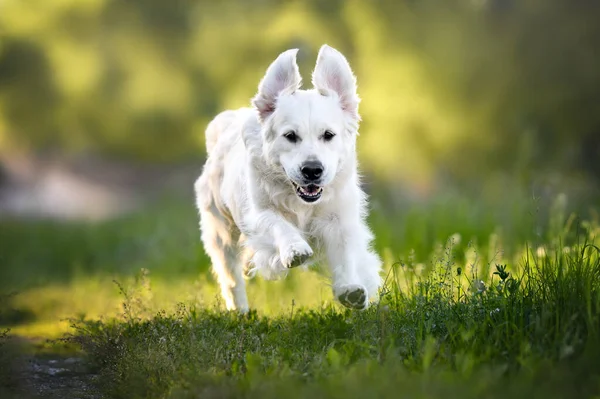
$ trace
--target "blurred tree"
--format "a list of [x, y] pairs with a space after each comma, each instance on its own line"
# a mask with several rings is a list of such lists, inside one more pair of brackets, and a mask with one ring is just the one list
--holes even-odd
[[291, 47], [300, 47], [299, 65], [307, 83], [318, 48], [325, 42], [345, 52], [358, 75], [363, 121], [360, 148], [364, 164], [377, 175], [409, 180], [426, 186], [439, 177], [466, 180], [499, 168], [522, 174], [551, 169], [583, 170], [600, 178], [598, 166], [600, 119], [600, 54], [596, 49], [600, 39], [600, 4], [594, 1], [524, 0], [317, 1], [235, 0], [221, 1], [163, 0], [1, 0], [0, 5], [0, 150], [57, 148], [63, 151], [95, 151], [154, 161], [169, 161], [203, 155], [203, 129], [212, 116], [223, 108], [246, 106], [267, 66], [279, 52]]

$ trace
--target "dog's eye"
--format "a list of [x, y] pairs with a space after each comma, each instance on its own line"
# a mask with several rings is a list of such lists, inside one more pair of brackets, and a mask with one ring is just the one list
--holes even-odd
[[292, 143], [296, 143], [299, 139], [295, 131], [291, 131], [285, 134], [284, 135], [284, 136], [288, 141]]
[[322, 138], [323, 136], [324, 141], [331, 141], [335, 135], [334, 133], [328, 130], [326, 130], [323, 135]]

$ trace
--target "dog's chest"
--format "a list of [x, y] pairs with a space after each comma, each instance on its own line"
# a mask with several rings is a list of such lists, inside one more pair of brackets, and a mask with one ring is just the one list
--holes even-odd
[[314, 211], [311, 209], [301, 209], [293, 212], [289, 211], [283, 213], [285, 218], [291, 223], [299, 229], [303, 231], [306, 231], [310, 229], [311, 222], [314, 216]]

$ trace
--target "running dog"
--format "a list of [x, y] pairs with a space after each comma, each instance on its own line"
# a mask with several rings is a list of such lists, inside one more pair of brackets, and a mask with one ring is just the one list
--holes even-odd
[[269, 279], [285, 276], [291, 268], [307, 265], [322, 259], [329, 265], [334, 296], [346, 307], [365, 310], [381, 285], [381, 260], [371, 247], [373, 235], [365, 221], [367, 214], [367, 196], [361, 189], [357, 167], [356, 142], [359, 120], [356, 79], [345, 57], [333, 48], [323, 45], [319, 52], [312, 78], [313, 89], [301, 90], [301, 78], [296, 61], [297, 49], [285, 51], [269, 66], [252, 101], [252, 107], [222, 112], [208, 125], [205, 136], [208, 156], [201, 175], [195, 183], [196, 200], [200, 216], [201, 237], [228, 309], [247, 312], [249, 308], [245, 286], [244, 276], [258, 274]]

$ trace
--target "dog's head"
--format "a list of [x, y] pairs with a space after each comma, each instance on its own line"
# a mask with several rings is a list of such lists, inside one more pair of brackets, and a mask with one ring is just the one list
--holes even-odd
[[297, 49], [285, 51], [271, 64], [259, 86], [258, 94], [253, 98], [253, 104], [257, 111], [262, 127], [263, 155], [268, 165], [276, 172], [284, 172], [290, 184], [290, 189], [293, 189], [301, 200], [307, 203], [316, 203], [348, 162], [354, 161], [356, 135], [359, 120], [358, 107], [359, 100], [356, 90], [356, 80], [345, 57], [338, 51], [324, 44], [320, 50], [312, 78], [313, 90], [300, 90], [301, 78], [296, 61]]

